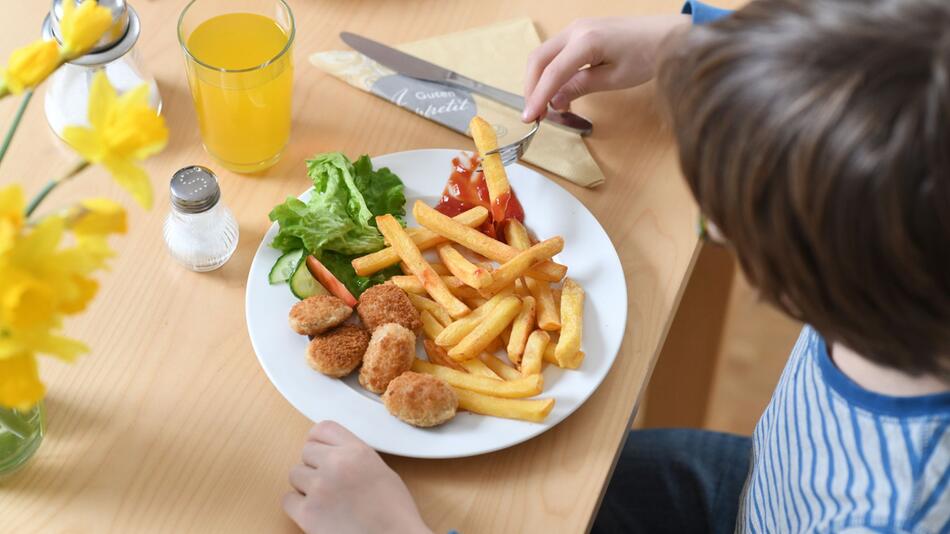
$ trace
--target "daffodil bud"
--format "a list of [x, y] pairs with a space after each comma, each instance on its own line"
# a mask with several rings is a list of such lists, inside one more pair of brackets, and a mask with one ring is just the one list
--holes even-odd
[[56, 42], [51, 40], [40, 40], [15, 50], [10, 56], [8, 64], [3, 74], [3, 83], [11, 93], [18, 94], [27, 89], [31, 89], [47, 78], [60, 64], [59, 50]]
[[67, 58], [74, 58], [80, 56], [92, 48], [112, 26], [113, 20], [111, 11], [106, 8], [99, 6], [96, 0], [86, 0], [77, 7], [74, 0], [63, 0], [63, 14], [60, 24], [60, 30], [62, 34], [62, 48], [63, 56]]

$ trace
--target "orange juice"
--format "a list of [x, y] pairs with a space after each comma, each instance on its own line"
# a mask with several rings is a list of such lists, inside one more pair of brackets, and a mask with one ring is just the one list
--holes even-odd
[[293, 70], [290, 37], [277, 22], [263, 15], [248, 13], [228, 13], [215, 16], [200, 23], [187, 38], [188, 76], [203, 141], [208, 152], [228, 168], [240, 172], [253, 172], [267, 168], [277, 162], [289, 139]]

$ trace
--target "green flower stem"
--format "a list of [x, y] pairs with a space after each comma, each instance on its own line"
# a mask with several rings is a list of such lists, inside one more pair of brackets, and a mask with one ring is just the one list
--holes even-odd
[[0, 146], [0, 161], [1, 163], [8, 149], [14, 135], [21, 121], [27, 106], [29, 103], [33, 95], [33, 90], [25, 92], [11, 124]]
[[29, 218], [42, 201], [48, 196], [51, 191], [64, 182], [76, 175], [89, 166], [89, 162], [85, 161], [81, 161], [59, 178], [49, 181], [44, 187], [31, 201], [27, 207], [25, 215]]
[[12, 410], [7, 408], [0, 407], [0, 426], [6, 429], [20, 439], [26, 439], [33, 431], [29, 424], [19, 415]]

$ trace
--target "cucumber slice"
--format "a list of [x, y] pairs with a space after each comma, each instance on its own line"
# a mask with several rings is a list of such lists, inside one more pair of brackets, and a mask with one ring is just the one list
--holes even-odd
[[286, 253], [280, 256], [273, 266], [269, 274], [269, 282], [271, 285], [288, 282], [300, 264], [303, 257], [303, 249], [298, 249]]
[[300, 261], [296, 269], [290, 279], [290, 288], [292, 293], [301, 300], [315, 295], [329, 294], [327, 290], [311, 275], [304, 261]]

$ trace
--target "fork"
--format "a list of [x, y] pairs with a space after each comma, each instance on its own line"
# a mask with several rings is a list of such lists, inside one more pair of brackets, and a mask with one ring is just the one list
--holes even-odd
[[[499, 154], [501, 158], [502, 165], [506, 167], [515, 162], [521, 159], [540, 127], [540, 120], [536, 120], [534, 125], [530, 131], [518, 140], [512, 143], [497, 148], [486, 153], [485, 156]], [[480, 162], [475, 171], [481, 171]]]

